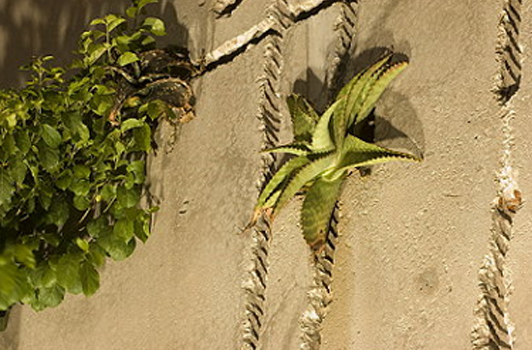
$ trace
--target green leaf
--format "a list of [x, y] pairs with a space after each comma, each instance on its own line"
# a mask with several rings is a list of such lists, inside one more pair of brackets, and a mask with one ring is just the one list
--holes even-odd
[[59, 156], [59, 150], [52, 148], [43, 142], [39, 142], [37, 146], [38, 150], [38, 157], [42, 165], [47, 171], [51, 172], [57, 168], [59, 164], [60, 157]]
[[89, 249], [89, 253], [87, 257], [93, 264], [96, 267], [102, 267], [105, 263], [105, 261], [106, 257], [105, 252], [102, 247], [93, 241], [90, 245]]
[[136, 187], [129, 189], [128, 189], [124, 186], [119, 186], [117, 189], [117, 195], [118, 203], [124, 208], [131, 208], [135, 206], [139, 203], [140, 199], [140, 192], [138, 188]]
[[144, 244], [150, 236], [151, 235], [150, 228], [150, 219], [149, 215], [144, 216], [141, 220], [137, 220], [134, 222], [135, 236], [140, 239]]
[[91, 184], [88, 180], [78, 179], [74, 179], [69, 187], [72, 192], [77, 196], [87, 196], [90, 192], [91, 188]]
[[279, 187], [292, 175], [295, 170], [300, 168], [310, 163], [310, 160], [306, 157], [297, 157], [290, 160], [283, 165], [275, 174], [270, 180], [264, 188], [261, 193], [257, 202], [256, 209], [263, 208], [266, 202]]
[[78, 179], [89, 179], [91, 172], [91, 168], [85, 165], [75, 165], [73, 168], [73, 176]]
[[97, 115], [101, 116], [105, 116], [107, 117], [111, 109], [114, 105], [115, 101], [114, 102], [114, 97], [112, 95], [104, 94], [96, 94], [91, 101], [91, 105], [92, 109]]
[[81, 260], [80, 256], [68, 254], [61, 257], [56, 265], [52, 266], [56, 273], [57, 279], [57, 283], [64, 288], [70, 292], [75, 293], [79, 293], [81, 290], [80, 271], [80, 267], [79, 265]]
[[139, 58], [135, 53], [131, 52], [125, 52], [118, 58], [117, 63], [121, 66], [125, 66], [134, 62], [139, 61]]
[[83, 239], [77, 237], [75, 241], [77, 246], [84, 252], [87, 253], [89, 250], [89, 243]]
[[144, 21], [142, 26], [147, 28], [153, 34], [158, 36], [162, 36], [166, 35], [166, 33], [164, 23], [161, 19], [153, 17], [149, 17], [144, 20]]
[[335, 111], [339, 104], [343, 102], [341, 99], [329, 107], [325, 113], [321, 116], [316, 126], [316, 128], [312, 136], [312, 140], [311, 149], [315, 152], [325, 152], [333, 150], [335, 147], [334, 143], [331, 137], [330, 126], [330, 121]]
[[141, 127], [145, 124], [143, 120], [131, 118], [122, 122], [120, 129], [121, 132], [123, 133], [127, 131], [132, 129]]
[[14, 249], [14, 256], [16, 260], [26, 266], [31, 268], [35, 268], [35, 264], [36, 262], [35, 257], [32, 250], [29, 246], [21, 244], [17, 244]]
[[132, 7], [127, 8], [126, 13], [128, 17], [132, 18], [136, 17], [136, 16], [138, 12], [138, 8], [136, 6], [132, 6]]
[[88, 51], [89, 51], [89, 55], [87, 59], [87, 63], [88, 65], [92, 65], [106, 52], [107, 48], [104, 44], [93, 44], [95, 45], [91, 45]]
[[304, 237], [306, 241], [313, 249], [317, 250], [325, 243], [333, 210], [336, 202], [339, 196], [341, 185], [345, 178], [341, 177], [332, 181], [321, 178], [317, 179], [309, 188], [305, 195], [302, 207], [301, 216], [301, 221]]
[[58, 228], [62, 228], [67, 221], [70, 215], [70, 206], [68, 202], [63, 198], [57, 198], [58, 200], [53, 201], [50, 207], [49, 211], [47, 215], [47, 222], [50, 224], [55, 224]]
[[[102, 18], [97, 18], [93, 20], [88, 24], [92, 25], [105, 24], [105, 20]], [[85, 33], [90, 34], [90, 30], [89, 32], [85, 32]]]
[[42, 286], [46, 288], [50, 288], [54, 285], [55, 285], [57, 281], [57, 277], [55, 271], [47, 264], [44, 268], [44, 273], [42, 276], [42, 281], [41, 279]]
[[137, 128], [133, 130], [133, 135], [135, 142], [136, 148], [139, 150], [147, 152], [151, 150], [151, 129], [149, 125], [145, 123], [139, 128]]
[[368, 92], [358, 113], [358, 117], [356, 119], [357, 124], [364, 120], [367, 117], [386, 88], [394, 78], [406, 68], [408, 64], [405, 60], [392, 66], [388, 67], [381, 73], [379, 75], [377, 79]]
[[64, 190], [65, 190], [70, 187], [71, 184], [73, 179], [73, 175], [71, 169], [67, 169], [61, 173], [59, 177], [56, 181], [56, 185], [59, 189]]
[[15, 143], [15, 140], [12, 134], [8, 134], [4, 136], [2, 147], [7, 154], [9, 155], [13, 155], [18, 152], [18, 150]]
[[282, 208], [285, 203], [289, 200], [303, 187], [323, 173], [330, 169], [334, 164], [336, 156], [335, 154], [330, 154], [314, 160], [309, 164], [303, 167], [291, 178], [281, 194], [274, 208], [276, 211]]
[[152, 3], [156, 3], [159, 1], [157, 0], [139, 0], [137, 4], [137, 8], [140, 10], [148, 4]]
[[0, 281], [3, 281], [0, 284], [0, 310], [5, 310], [25, 296], [28, 292], [28, 284], [26, 280], [26, 277], [22, 270], [12, 263], [5, 264], [0, 264]]
[[260, 151], [263, 153], [286, 153], [295, 155], [300, 156], [306, 156], [310, 151], [308, 147], [304, 144], [293, 143], [291, 144], [285, 145], [267, 149]]
[[61, 143], [62, 138], [60, 133], [53, 127], [47, 124], [43, 124], [42, 127], [42, 136], [45, 143], [52, 148], [58, 148]]
[[0, 207], [5, 206], [10, 204], [12, 197], [15, 192], [15, 188], [13, 179], [5, 169], [0, 169]]
[[130, 241], [130, 240], [134, 235], [134, 222], [130, 220], [126, 219], [121, 219], [123, 220], [118, 220], [114, 225], [113, 230], [113, 234], [123, 239], [126, 243]]
[[349, 134], [345, 141], [340, 162], [336, 168], [336, 173], [339, 174], [347, 170], [363, 166], [367, 166], [381, 163], [393, 160], [412, 161], [421, 161], [421, 159], [413, 155], [384, 148], [373, 144], [367, 143]]
[[83, 293], [87, 296], [91, 296], [99, 289], [100, 283], [100, 279], [98, 271], [94, 267], [90, 262], [86, 261], [81, 265], [80, 271], [80, 275]]
[[31, 143], [27, 129], [21, 129], [16, 132], [16, 138], [15, 136], [16, 144], [17, 146], [20, 151], [22, 156], [24, 156], [27, 154], [31, 147]]
[[84, 211], [88, 209], [90, 207], [91, 201], [90, 199], [84, 196], [75, 196], [73, 200], [74, 207], [78, 210], [80, 211]]
[[38, 289], [38, 302], [34, 308], [39, 311], [45, 308], [55, 307], [59, 305], [63, 301], [65, 293], [65, 289], [58, 285], [55, 285], [49, 288], [42, 288]]
[[364, 101], [364, 89], [372, 85], [372, 79], [374, 79], [374, 74], [386, 64], [388, 63], [392, 55], [390, 54], [386, 54], [378, 62], [356, 75], [340, 92], [337, 97], [337, 99], [346, 98], [346, 103], [344, 115], [345, 125], [349, 128], [355, 120], [357, 113], [360, 109], [361, 101]]
[[100, 216], [99, 218], [89, 221], [87, 225], [87, 231], [91, 237], [97, 238], [101, 235], [104, 235], [109, 233], [110, 229], [107, 217], [103, 216]]
[[103, 200], [107, 202], [109, 202], [116, 198], [117, 189], [117, 185], [115, 184], [108, 184], [104, 185], [100, 194]]
[[292, 122], [294, 137], [295, 141], [302, 142], [311, 142], [312, 135], [316, 127], [319, 117], [309, 103], [302, 97], [296, 94], [292, 94], [287, 98], [287, 102]]
[[153, 120], [158, 119], [159, 117], [167, 115], [169, 111], [169, 109], [166, 103], [160, 100], [153, 100], [155, 101], [150, 101], [147, 106], [147, 113], [150, 119]]
[[123, 260], [131, 255], [134, 250], [136, 246], [136, 241], [133, 239], [129, 241], [129, 243], [124, 242], [122, 239], [113, 235], [109, 235], [102, 237], [98, 240], [98, 244], [106, 251], [113, 260], [118, 261]]
[[105, 20], [107, 24], [107, 30], [109, 33], [113, 31], [120, 25], [126, 21], [125, 19], [119, 16], [112, 14], [110, 14], [105, 17]]
[[25, 178], [27, 172], [27, 168], [23, 161], [21, 160], [16, 160], [10, 164], [9, 170], [9, 174], [14, 181], [20, 186], [23, 182]]
[[145, 181], [145, 172], [146, 174], [145, 167], [145, 162], [142, 160], [136, 160], [138, 161], [133, 161], [127, 166], [127, 170], [128, 172], [133, 174], [134, 176], [134, 184], [143, 184]]

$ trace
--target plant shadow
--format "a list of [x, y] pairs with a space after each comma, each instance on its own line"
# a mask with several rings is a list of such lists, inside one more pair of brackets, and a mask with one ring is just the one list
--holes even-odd
[[[406, 96], [398, 92], [392, 86], [383, 93], [381, 100], [358, 130], [357, 136], [368, 142], [377, 143], [383, 146], [395, 149], [402, 149], [422, 157], [425, 150], [425, 140], [421, 122], [412, 104]], [[308, 69], [300, 75], [306, 77], [296, 80], [293, 86], [293, 92], [301, 95], [307, 98], [320, 114], [333, 102], [333, 98], [347, 82], [359, 72], [373, 64], [385, 54], [391, 51], [383, 46], [363, 51], [358, 55], [348, 59], [341, 63], [340, 68], [344, 72], [338, 80], [328, 83], [319, 79], [313, 71]], [[392, 60], [397, 61], [408, 60], [407, 56], [401, 53], [394, 53]], [[369, 169], [364, 169], [363, 174], [368, 174]], [[330, 96], [324, 100], [323, 96]]]

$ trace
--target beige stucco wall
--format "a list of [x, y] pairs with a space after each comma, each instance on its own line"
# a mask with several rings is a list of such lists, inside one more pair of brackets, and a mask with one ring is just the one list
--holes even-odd
[[[382, 145], [425, 154], [422, 164], [390, 163], [374, 167], [369, 176], [351, 176], [346, 182], [341, 199], [340, 237], [334, 270], [334, 301], [323, 327], [324, 349], [410, 349], [439, 350], [470, 349], [470, 331], [475, 319], [473, 313], [479, 294], [477, 273], [488, 247], [491, 223], [490, 204], [496, 195], [495, 178], [502, 149], [500, 113], [492, 91], [498, 66], [495, 56], [501, 1], [360, 0], [354, 58], [374, 47], [390, 47], [411, 57], [410, 66], [391, 86], [377, 106], [376, 140]], [[259, 44], [195, 82], [198, 118], [176, 130], [164, 124], [159, 133], [160, 150], [149, 165], [151, 187], [162, 208], [155, 217], [153, 236], [124, 263], [108, 263], [102, 273], [102, 289], [91, 299], [73, 295], [57, 308], [36, 313], [27, 307], [15, 307], [8, 330], [0, 336], [0, 350], [237, 349], [245, 295], [241, 288], [250, 259], [250, 236], [237, 234], [247, 222], [257, 194], [256, 185], [260, 167], [261, 130], [257, 114], [259, 95], [257, 78], [262, 74], [263, 42]], [[97, 15], [123, 8], [123, 1], [35, 0], [0, 0], [0, 87], [16, 86], [22, 77], [14, 70], [32, 55], [51, 53], [66, 61], [84, 22]], [[298, 348], [300, 332], [298, 322], [312, 278], [310, 255], [297, 225], [300, 200], [296, 199], [277, 217], [273, 229], [266, 320], [263, 347], [269, 350]], [[169, 25], [168, 43], [187, 44], [196, 58], [262, 20], [269, 1], [244, 0], [231, 17], [216, 20], [210, 11], [211, 1], [161, 0], [160, 12]], [[323, 98], [322, 84], [335, 43], [334, 24], [339, 10], [335, 5], [289, 30], [284, 45], [283, 95], [291, 91], [295, 82], [317, 102]], [[516, 326], [516, 350], [532, 348], [532, 241], [529, 237], [531, 210], [527, 205], [516, 216], [515, 235], [508, 258], [515, 288], [510, 302], [510, 315]], [[532, 81], [526, 70], [515, 104], [515, 145], [513, 157], [524, 198], [531, 192], [532, 168], [529, 144]], [[523, 10], [522, 43], [532, 42], [532, 14]], [[280, 133], [280, 141], [290, 141], [289, 117], [285, 114]]]

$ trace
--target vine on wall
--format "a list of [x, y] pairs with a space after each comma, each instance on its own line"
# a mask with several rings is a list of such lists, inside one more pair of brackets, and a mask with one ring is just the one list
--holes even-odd
[[77, 57], [68, 68], [51, 66], [52, 56], [36, 58], [25, 68], [32, 76], [23, 89], [0, 90], [0, 282], [0, 311], [8, 310], [16, 303], [29, 304], [36, 310], [57, 306], [67, 293], [93, 295], [99, 287], [100, 279], [98, 271], [108, 257], [121, 261], [133, 253], [138, 240], [145, 242], [150, 235], [150, 216], [157, 208], [141, 204], [146, 176], [145, 157], [154, 147], [152, 132], [161, 118], [174, 123], [189, 120], [193, 115], [191, 103], [192, 93], [187, 83], [198, 71], [188, 60], [188, 53], [181, 49], [156, 50], [156, 37], [165, 35], [165, 26], [160, 18], [146, 17], [144, 7], [158, 0], [135, 0], [124, 16], [112, 14], [93, 20], [91, 29], [81, 34]]

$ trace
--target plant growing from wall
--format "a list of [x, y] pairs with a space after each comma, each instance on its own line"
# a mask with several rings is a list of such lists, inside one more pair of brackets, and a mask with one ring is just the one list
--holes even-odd
[[[163, 20], [144, 16], [144, 6], [158, 0], [134, 0], [125, 17], [111, 14], [91, 21], [92, 29], [83, 33], [79, 42], [78, 57], [68, 69], [49, 66], [52, 57], [37, 58], [26, 68], [32, 76], [22, 90], [0, 90], [0, 318], [16, 303], [29, 304], [36, 310], [57, 306], [63, 299], [66, 292], [91, 296], [100, 287], [99, 269], [108, 257], [120, 261], [131, 255], [139, 239], [144, 243], [150, 235], [150, 218], [156, 207], [141, 205], [146, 175], [145, 157], [153, 148], [152, 132], [160, 118], [175, 123], [189, 120], [193, 115], [191, 104], [192, 94], [188, 82], [198, 71], [189, 61], [185, 50], [155, 49], [156, 37], [166, 35]], [[0, 319], [0, 326], [5, 327], [5, 320]]]
[[301, 214], [301, 223], [305, 240], [314, 251], [319, 251], [324, 244], [334, 206], [339, 196], [342, 182], [353, 169], [392, 160], [421, 161], [413, 155], [384, 148], [364, 141], [356, 136], [361, 124], [368, 116], [386, 87], [407, 65], [406, 60], [394, 63], [390, 53], [372, 66], [358, 74], [340, 91], [332, 105], [320, 117], [308, 102], [298, 95], [291, 95], [287, 100], [293, 125], [294, 143], [266, 150], [263, 152], [284, 152], [295, 156], [284, 164], [271, 179], [260, 194], [252, 221], [252, 225], [261, 213], [266, 212], [271, 218], [296, 194], [302, 190], [304, 197]]

